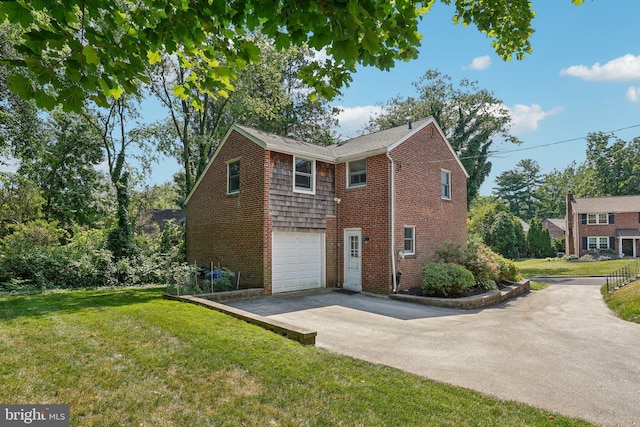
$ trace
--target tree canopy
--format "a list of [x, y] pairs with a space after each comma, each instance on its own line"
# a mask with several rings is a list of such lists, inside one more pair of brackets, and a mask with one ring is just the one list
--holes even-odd
[[[147, 82], [146, 67], [161, 60], [163, 54], [174, 55], [183, 67], [192, 71], [184, 82], [173, 89], [175, 95], [201, 106], [195, 93], [205, 92], [213, 96], [227, 97], [239, 70], [260, 60], [260, 46], [249, 36], [258, 30], [273, 40], [278, 49], [306, 45], [326, 54], [326, 60], [312, 62], [304, 67], [301, 78], [315, 93], [327, 98], [335, 96], [341, 87], [349, 83], [357, 64], [388, 70], [399, 60], [410, 60], [417, 57], [421, 36], [418, 32], [418, 22], [431, 8], [436, 1], [396, 0], [301, 1], [296, 3], [268, 0], [201, 1], [197, 0], [30, 0], [0, 2], [0, 20], [19, 25], [24, 32], [15, 44], [17, 55], [1, 58], [1, 64], [17, 67], [9, 79], [11, 90], [25, 98], [34, 98], [39, 106], [51, 109], [60, 103], [68, 110], [79, 111], [88, 96], [100, 106], [108, 107], [108, 98], [119, 98], [123, 93], [140, 94], [140, 82]], [[455, 7], [453, 22], [466, 26], [473, 24], [490, 38], [495, 51], [505, 60], [515, 55], [519, 60], [531, 51], [530, 41], [534, 12], [529, 0], [516, 0], [500, 3], [490, 0], [440, 0]], [[571, 0], [576, 5], [584, 0]]]
[[384, 105], [383, 113], [370, 119], [367, 130], [377, 131], [393, 127], [410, 120], [416, 120], [432, 116], [442, 129], [469, 174], [467, 182], [467, 200], [469, 204], [478, 194], [479, 189], [490, 172], [492, 164], [488, 159], [489, 151], [495, 137], [500, 137], [515, 143], [520, 142], [508, 133], [511, 123], [511, 117], [507, 107], [489, 91], [478, 87], [477, 82], [463, 79], [458, 86], [452, 85], [450, 77], [435, 70], [428, 70], [419, 80], [413, 83], [417, 97], [393, 98]]

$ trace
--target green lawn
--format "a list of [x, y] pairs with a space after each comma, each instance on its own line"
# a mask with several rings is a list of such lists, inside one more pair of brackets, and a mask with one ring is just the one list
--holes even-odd
[[502, 426], [541, 425], [568, 426], [589, 424], [519, 404], [495, 399], [475, 392], [438, 383], [391, 368], [368, 363], [299, 344], [228, 316], [196, 306], [161, 299], [162, 288], [132, 288], [120, 290], [74, 291], [0, 298], [0, 403], [65, 403], [71, 405], [71, 420], [73, 426], [231, 426], [242, 425], [257, 426], [340, 425], [351, 426], [498, 425]]
[[621, 319], [637, 323], [640, 323], [640, 281], [636, 281], [625, 286], [611, 293], [607, 293], [606, 286], [602, 288], [604, 299], [610, 309], [620, 317]]
[[592, 262], [565, 261], [555, 258], [548, 258], [546, 259], [524, 259], [515, 261], [522, 275], [526, 277], [547, 276], [583, 276], [604, 275], [608, 274], [633, 261], [626, 259]]

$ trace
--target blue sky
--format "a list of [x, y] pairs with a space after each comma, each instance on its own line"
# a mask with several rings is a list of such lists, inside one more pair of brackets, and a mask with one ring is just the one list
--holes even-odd
[[421, 23], [423, 42], [419, 58], [409, 63], [400, 63], [388, 73], [369, 68], [359, 70], [337, 104], [345, 109], [341, 119], [341, 131], [346, 135], [355, 135], [378, 105], [397, 95], [412, 96], [413, 83], [429, 69], [436, 69], [451, 76], [455, 84], [464, 78], [478, 81], [479, 87], [492, 91], [512, 113], [512, 133], [524, 142], [519, 146], [496, 140], [493, 148], [504, 152], [490, 159], [493, 165], [491, 174], [481, 189], [481, 195], [492, 194], [495, 178], [499, 173], [513, 168], [522, 158], [532, 158], [540, 164], [544, 173], [563, 168], [573, 161], [584, 162], [586, 143], [584, 139], [543, 147], [538, 146], [586, 136], [590, 132], [615, 130], [632, 126], [638, 127], [616, 132], [617, 137], [628, 141], [640, 135], [640, 0], [588, 0], [577, 8], [568, 0], [540, 1], [532, 1], [536, 16], [533, 24], [535, 32], [531, 40], [533, 52], [523, 60], [502, 61], [492, 50], [489, 39], [474, 28], [451, 24], [454, 8], [438, 2]]
[[[531, 158], [540, 163], [543, 173], [564, 168], [573, 161], [580, 163], [585, 159], [586, 140], [580, 138], [591, 132], [632, 128], [615, 132], [615, 136], [628, 141], [640, 135], [640, 0], [587, 0], [579, 7], [572, 5], [570, 0], [537, 1], [532, 2], [536, 15], [533, 25], [536, 31], [531, 39], [533, 52], [523, 60], [503, 62], [493, 51], [489, 39], [474, 28], [451, 24], [454, 8], [438, 2], [419, 26], [423, 39], [419, 59], [406, 63], [400, 63], [388, 72], [362, 67], [353, 77], [353, 82], [334, 103], [344, 109], [338, 131], [344, 136], [356, 136], [371, 114], [393, 96], [412, 96], [413, 83], [429, 69], [436, 69], [452, 77], [454, 84], [465, 78], [478, 81], [479, 87], [492, 91], [512, 113], [512, 133], [524, 142], [519, 146], [495, 140], [493, 149], [503, 152], [491, 158], [493, 165], [491, 174], [481, 189], [481, 195], [491, 195], [495, 177], [501, 172], [511, 169], [523, 158]], [[164, 162], [154, 168], [153, 181], [159, 183], [169, 180], [179, 166], [170, 162]], [[566, 140], [574, 141], [542, 147]]]

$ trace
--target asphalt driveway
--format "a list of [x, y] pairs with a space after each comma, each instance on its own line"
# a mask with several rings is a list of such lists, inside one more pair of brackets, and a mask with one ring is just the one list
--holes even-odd
[[533, 292], [495, 307], [482, 310], [455, 310], [425, 306], [361, 294], [349, 295], [329, 291], [310, 295], [268, 297], [229, 304], [237, 308], [318, 331], [315, 345], [330, 351], [394, 367], [439, 381], [465, 387], [502, 398], [521, 402], [609, 426], [627, 426], [640, 425], [640, 325], [623, 321], [613, 316], [602, 300], [599, 290], [602, 280], [598, 278], [563, 279], [547, 279], [554, 284], [543, 291]]

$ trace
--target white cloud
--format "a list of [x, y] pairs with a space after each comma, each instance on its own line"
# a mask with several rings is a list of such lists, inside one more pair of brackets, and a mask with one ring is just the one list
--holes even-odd
[[529, 105], [517, 104], [511, 107], [508, 107], [512, 120], [511, 134], [512, 133], [516, 135], [524, 132], [537, 130], [539, 122], [547, 117], [558, 114], [565, 110], [561, 107], [556, 107], [545, 112], [540, 105], [536, 104]]
[[578, 65], [571, 66], [560, 71], [560, 75], [565, 75], [582, 78], [587, 81], [640, 81], [640, 55], [636, 56], [628, 54], [621, 57], [616, 58], [603, 65], [596, 63], [592, 66]]
[[640, 87], [630, 86], [632, 87], [629, 87], [626, 93], [625, 99], [630, 102], [636, 102], [640, 101]]
[[489, 55], [484, 55], [486, 56], [482, 56], [474, 58], [468, 68], [475, 70], [486, 70], [491, 64], [491, 59]]
[[370, 118], [379, 114], [383, 111], [383, 107], [368, 105], [369, 106], [346, 107], [336, 106], [342, 110], [338, 117], [339, 123], [336, 130], [342, 137], [347, 138], [354, 137], [362, 134], [363, 127], [368, 123]]

